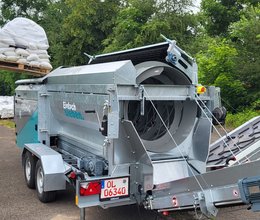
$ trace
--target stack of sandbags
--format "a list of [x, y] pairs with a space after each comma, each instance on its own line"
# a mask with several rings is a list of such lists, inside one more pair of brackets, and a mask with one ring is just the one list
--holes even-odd
[[7, 23], [0, 31], [0, 60], [5, 61], [15, 62], [28, 65], [33, 67], [37, 67], [42, 69], [51, 70], [52, 68], [47, 50], [49, 47], [48, 40], [44, 29], [37, 24], [31, 20], [24, 18], [17, 18]]
[[0, 96], [0, 118], [2, 119], [9, 118], [13, 118], [14, 116], [14, 97], [12, 96]]

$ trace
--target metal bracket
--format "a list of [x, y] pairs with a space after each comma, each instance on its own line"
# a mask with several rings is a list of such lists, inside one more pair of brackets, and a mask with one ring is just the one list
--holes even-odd
[[51, 96], [47, 93], [40, 93], [39, 96], [42, 97], [46, 97]]
[[212, 193], [210, 189], [208, 190], [203, 191], [205, 192], [198, 192], [197, 197], [196, 199], [198, 200], [200, 207], [201, 212], [205, 215], [210, 218], [212, 217], [216, 217], [218, 210], [214, 205], [212, 200], [213, 200], [212, 196], [211, 192]]
[[145, 198], [145, 200], [143, 204], [144, 204], [144, 208], [148, 210], [152, 210], [153, 208], [152, 202], [153, 198], [153, 196], [149, 195]]
[[140, 85], [139, 90], [139, 98], [141, 101], [140, 115], [144, 116], [142, 115], [144, 115], [145, 107], [145, 103], [144, 90], [144, 86], [142, 85]]

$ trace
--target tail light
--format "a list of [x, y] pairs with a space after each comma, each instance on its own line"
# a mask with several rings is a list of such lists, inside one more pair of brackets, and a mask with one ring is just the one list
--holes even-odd
[[86, 196], [100, 194], [101, 190], [101, 182], [99, 181], [95, 182], [85, 182], [80, 184], [80, 196]]

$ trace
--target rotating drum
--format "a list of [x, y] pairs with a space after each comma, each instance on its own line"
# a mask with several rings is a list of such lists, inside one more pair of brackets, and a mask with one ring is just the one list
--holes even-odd
[[[192, 131], [194, 126], [197, 114], [197, 108], [196, 101], [187, 100], [183, 101], [153, 101], [155, 108], [153, 106], [150, 100], [145, 101], [144, 115], [142, 116], [140, 112], [141, 105], [140, 101], [127, 101], [124, 108], [125, 117], [133, 122], [134, 126], [148, 151], [156, 153], [166, 153], [175, 148], [177, 143], [178, 146], [185, 140]], [[135, 66], [137, 70], [136, 82], [137, 84], [164, 85], [190, 85], [191, 82], [187, 76], [179, 70], [164, 63], [151, 61], [142, 63]], [[163, 124], [158, 114], [159, 113], [165, 124]], [[170, 132], [174, 140], [174, 142], [168, 133]]]

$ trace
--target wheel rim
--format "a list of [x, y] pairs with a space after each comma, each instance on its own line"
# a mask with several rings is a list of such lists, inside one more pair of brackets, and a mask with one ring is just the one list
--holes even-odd
[[37, 187], [40, 194], [43, 192], [43, 172], [41, 167], [40, 166], [37, 172]]
[[31, 175], [31, 163], [29, 159], [30, 158], [27, 158], [25, 164], [25, 170], [26, 178], [29, 182], [30, 181]]

